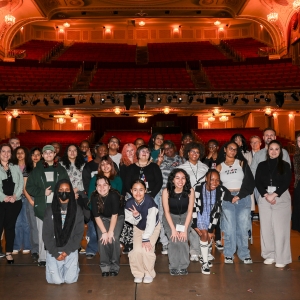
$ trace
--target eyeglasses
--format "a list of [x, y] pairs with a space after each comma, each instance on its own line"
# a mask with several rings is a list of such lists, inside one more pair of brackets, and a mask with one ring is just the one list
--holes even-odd
[[151, 153], [147, 150], [142, 150], [140, 152], [145, 154], [149, 154]]
[[162, 149], [166, 152], [172, 149], [173, 148], [169, 147], [168, 148], [164, 148]]
[[115, 140], [112, 140], [108, 143], [112, 143], [119, 144], [119, 142]]
[[213, 149], [217, 147], [214, 145], [208, 147], [209, 149]]
[[234, 148], [231, 147], [227, 148], [229, 151], [237, 152], [237, 148]]
[[200, 152], [199, 151], [192, 150], [189, 152], [197, 155], [200, 155]]

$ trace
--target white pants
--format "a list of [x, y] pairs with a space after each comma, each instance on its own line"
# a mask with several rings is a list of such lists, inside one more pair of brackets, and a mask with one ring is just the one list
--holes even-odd
[[77, 282], [79, 274], [80, 268], [79, 270], [78, 255], [78, 251], [73, 252], [68, 255], [64, 260], [60, 261], [56, 260], [47, 250], [46, 253], [46, 279], [48, 283], [55, 284], [68, 283], [68, 284], [72, 283]]

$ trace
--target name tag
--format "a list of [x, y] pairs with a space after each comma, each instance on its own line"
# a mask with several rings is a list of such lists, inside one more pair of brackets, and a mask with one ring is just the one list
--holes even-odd
[[176, 231], [180, 232], [184, 232], [185, 230], [185, 226], [184, 225], [176, 224]]
[[276, 191], [276, 187], [272, 186], [268, 186], [267, 192], [269, 193], [267, 194], [271, 194], [275, 192]]

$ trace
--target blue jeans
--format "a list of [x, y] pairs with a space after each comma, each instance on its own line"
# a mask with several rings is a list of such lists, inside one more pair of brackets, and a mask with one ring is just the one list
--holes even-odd
[[22, 208], [18, 216], [15, 227], [15, 236], [13, 249], [16, 250], [21, 250], [19, 249], [27, 250], [31, 250], [30, 235], [30, 229], [26, 211], [27, 209], [27, 205], [29, 205], [28, 201], [24, 195], [22, 195], [21, 198], [22, 204]]
[[[233, 257], [233, 256], [237, 248], [237, 254], [240, 259], [243, 260], [246, 258], [250, 257], [250, 251], [248, 248], [248, 231], [251, 225], [251, 199], [249, 194], [248, 196], [239, 200], [234, 204], [227, 201], [223, 201], [222, 206], [221, 229], [224, 233], [224, 256], [227, 257]], [[231, 194], [235, 196], [238, 193], [234, 193]]]
[[[88, 222], [88, 228], [86, 236], [87, 242], [86, 255], [91, 254], [95, 255], [98, 251], [98, 240], [94, 222], [92, 219]], [[91, 216], [92, 218], [94, 217], [92, 216]]]

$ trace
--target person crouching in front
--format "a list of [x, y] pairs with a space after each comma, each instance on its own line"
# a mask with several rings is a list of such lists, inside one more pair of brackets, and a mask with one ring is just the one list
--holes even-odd
[[70, 181], [66, 179], [62, 179], [56, 183], [53, 199], [51, 206], [48, 206], [45, 213], [43, 225], [43, 238], [46, 250], [46, 279], [48, 283], [56, 284], [77, 282], [79, 274], [78, 252], [84, 231], [84, 216], [82, 210], [77, 204], [72, 186]]

